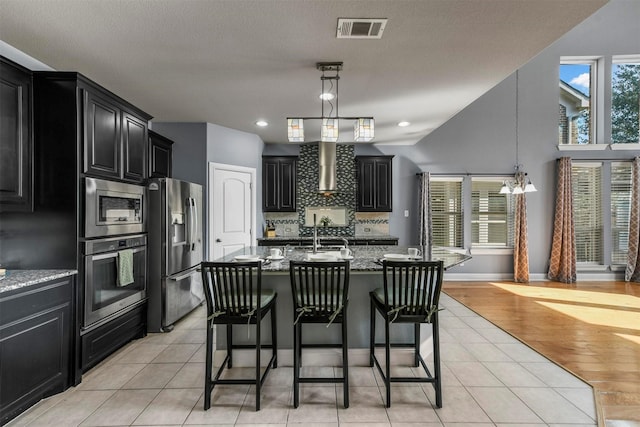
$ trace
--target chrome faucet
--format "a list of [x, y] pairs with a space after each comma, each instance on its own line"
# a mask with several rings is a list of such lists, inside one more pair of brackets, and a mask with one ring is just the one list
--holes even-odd
[[313, 253], [316, 254], [319, 245], [318, 244], [317, 228], [316, 219], [316, 215], [314, 212], [313, 217]]
[[344, 247], [347, 248], [348, 248], [349, 243], [347, 239], [343, 237], [340, 237], [341, 239], [344, 243]]

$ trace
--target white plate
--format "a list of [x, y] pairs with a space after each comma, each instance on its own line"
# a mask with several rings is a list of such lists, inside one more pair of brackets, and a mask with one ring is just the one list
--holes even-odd
[[385, 253], [384, 258], [388, 260], [392, 260], [397, 261], [406, 260], [410, 259], [409, 255], [405, 254], [386, 254]]
[[284, 256], [268, 256], [266, 257], [268, 260], [275, 261], [276, 261], [284, 259]]
[[257, 255], [239, 255], [234, 257], [234, 259], [237, 261], [259, 261], [261, 260], [259, 256]]
[[325, 253], [319, 253], [315, 254], [307, 254], [307, 260], [310, 261], [337, 261], [338, 257], [334, 255]]

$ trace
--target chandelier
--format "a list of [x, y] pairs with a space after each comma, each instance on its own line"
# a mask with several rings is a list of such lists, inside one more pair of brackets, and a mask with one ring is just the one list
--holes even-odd
[[519, 93], [518, 76], [518, 70], [516, 70], [516, 86], [515, 109], [515, 142], [516, 154], [515, 152], [516, 163], [514, 167], [515, 171], [514, 178], [511, 180], [505, 180], [499, 194], [521, 194], [531, 192], [536, 192], [537, 190], [528, 177], [526, 172], [522, 170], [523, 166], [518, 163], [519, 151], [519, 146], [518, 111], [518, 107], [519, 101], [518, 97]]
[[528, 177], [526, 173], [521, 170], [522, 165], [517, 164], [515, 167], [516, 171], [513, 180], [505, 180], [499, 194], [520, 194], [532, 192], [536, 192], [537, 190]]
[[320, 141], [327, 142], [337, 142], [339, 137], [339, 121], [354, 121], [353, 140], [357, 142], [370, 142], [374, 137], [375, 126], [373, 117], [343, 117], [339, 116], [338, 92], [340, 78], [339, 73], [342, 70], [343, 62], [318, 62], [315, 67], [322, 72], [321, 81], [321, 91], [320, 98], [322, 102], [320, 117], [305, 117], [287, 118], [288, 132], [288, 138], [289, 142], [304, 142], [304, 121], [309, 120], [321, 120], [321, 130]]

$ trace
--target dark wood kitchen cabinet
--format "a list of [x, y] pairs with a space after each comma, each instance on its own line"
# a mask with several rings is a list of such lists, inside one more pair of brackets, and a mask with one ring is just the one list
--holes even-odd
[[356, 156], [357, 194], [356, 211], [365, 212], [392, 212], [392, 162], [393, 156]]
[[89, 91], [84, 91], [84, 127], [85, 131], [84, 150], [84, 168], [83, 172], [89, 175], [103, 176], [118, 179], [121, 174], [121, 133], [120, 128], [121, 122], [120, 117], [122, 113], [118, 105], [107, 96]]
[[149, 129], [149, 177], [153, 178], [172, 177], [172, 147], [173, 141]]
[[114, 96], [99, 89], [94, 88], [83, 90], [85, 110], [84, 120], [85, 124], [84, 152], [84, 174], [119, 179], [136, 183], [142, 183], [147, 177], [148, 116], [134, 112]]
[[262, 172], [263, 198], [263, 212], [296, 212], [296, 206], [297, 163], [298, 156], [263, 156]]
[[32, 154], [33, 150], [32, 129], [32, 79], [30, 71], [5, 58], [0, 56], [0, 109], [1, 113], [0, 132], [0, 212], [19, 212], [32, 211], [33, 207], [32, 174]]
[[0, 293], [0, 425], [4, 425], [10, 420], [43, 398], [63, 391], [72, 385], [76, 385], [79, 380], [77, 369], [77, 342], [72, 332], [78, 328], [75, 319], [75, 275], [73, 275], [10, 291]]
[[[78, 145], [73, 147], [81, 156], [81, 172], [88, 176], [93, 176], [142, 184], [148, 176], [148, 122], [151, 116], [82, 75], [74, 72], [34, 72], [35, 125], [37, 142], [39, 147], [51, 144], [52, 147], [69, 146], [74, 139]], [[39, 165], [48, 168], [43, 163]]]

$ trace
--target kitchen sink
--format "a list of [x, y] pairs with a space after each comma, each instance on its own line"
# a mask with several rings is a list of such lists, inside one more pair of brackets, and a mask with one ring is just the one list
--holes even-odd
[[312, 261], [334, 261], [341, 260], [341, 256], [340, 251], [319, 251], [316, 253], [307, 253], [307, 260]]
[[[339, 253], [340, 249], [345, 247], [342, 245], [319, 245], [317, 249], [317, 252], [325, 252], [336, 251]], [[300, 249], [306, 250], [310, 250], [314, 249], [312, 245], [306, 245], [304, 246], [299, 246]]]

